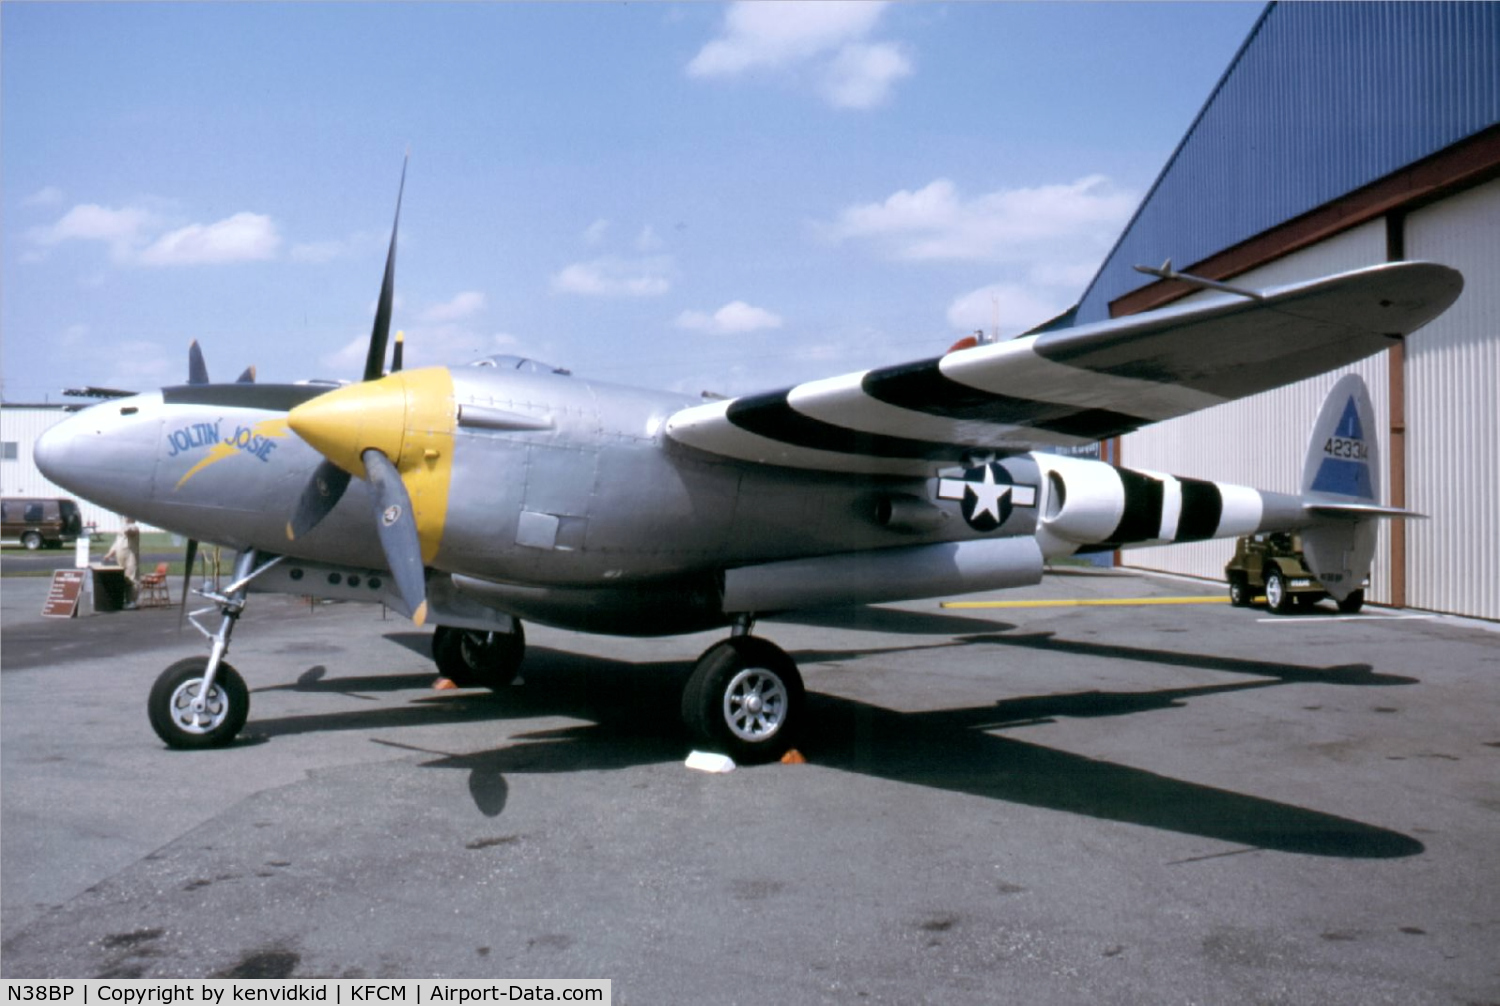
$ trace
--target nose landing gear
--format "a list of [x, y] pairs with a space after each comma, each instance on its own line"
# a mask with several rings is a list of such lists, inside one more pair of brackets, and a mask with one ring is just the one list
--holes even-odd
[[156, 680], [147, 700], [148, 716], [155, 733], [170, 747], [184, 750], [228, 745], [242, 728], [248, 716], [249, 692], [240, 674], [224, 660], [234, 628], [245, 607], [248, 583], [283, 560], [279, 555], [257, 567], [258, 553], [252, 550], [240, 554], [235, 564], [234, 581], [222, 594], [203, 592], [204, 596], [215, 602], [221, 617], [217, 632], [211, 632], [199, 625], [195, 617], [215, 610], [207, 607], [189, 615], [194, 626], [212, 641], [209, 656], [185, 658], [169, 666]]

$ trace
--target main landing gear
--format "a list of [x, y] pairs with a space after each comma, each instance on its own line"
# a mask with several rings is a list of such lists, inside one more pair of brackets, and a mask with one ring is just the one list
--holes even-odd
[[[697, 661], [681, 695], [681, 715], [694, 743], [745, 763], [774, 761], [790, 750], [805, 717], [805, 687], [794, 661], [775, 644], [750, 634], [754, 617], [741, 615], [731, 637], [708, 648]], [[204, 593], [221, 615], [215, 632], [199, 624], [197, 618], [216, 609], [207, 608], [191, 613], [193, 623], [211, 642], [210, 655], [186, 658], [167, 667], [155, 682], [148, 699], [148, 715], [154, 731], [170, 747], [184, 750], [228, 745], [245, 726], [249, 710], [249, 691], [241, 675], [224, 659], [235, 626], [245, 607], [248, 583], [282, 560], [245, 552], [236, 559], [233, 583], [221, 593]], [[514, 681], [525, 653], [525, 634], [519, 619], [510, 633], [438, 626], [432, 640], [432, 655], [440, 673], [461, 686], [501, 690]]]
[[521, 622], [515, 619], [513, 632], [486, 631], [437, 626], [432, 639], [432, 655], [440, 673], [460, 687], [481, 687], [496, 690], [506, 687], [516, 679], [525, 651], [525, 637]]
[[731, 638], [709, 648], [699, 658], [682, 694], [682, 718], [696, 742], [745, 763], [777, 760], [790, 749], [804, 717], [805, 689], [796, 665], [784, 651], [767, 640], [749, 635], [754, 619], [742, 615]]
[[[681, 696], [681, 716], [695, 743], [745, 763], [777, 760], [789, 749], [802, 720], [805, 695], [802, 679], [791, 657], [769, 641], [748, 635], [752, 620], [742, 616], [732, 637], [709, 648], [699, 658]], [[439, 626], [433, 634], [432, 654], [441, 674], [461, 687], [481, 687], [499, 691], [515, 681], [525, 650], [524, 630], [518, 619], [511, 633]]]

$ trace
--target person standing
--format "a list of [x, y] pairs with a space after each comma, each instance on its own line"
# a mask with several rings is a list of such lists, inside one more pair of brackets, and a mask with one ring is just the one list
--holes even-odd
[[122, 566], [127, 586], [126, 610], [136, 609], [139, 589], [140, 529], [132, 517], [126, 517], [124, 523], [111, 546], [101, 560], [107, 563], [113, 558]]

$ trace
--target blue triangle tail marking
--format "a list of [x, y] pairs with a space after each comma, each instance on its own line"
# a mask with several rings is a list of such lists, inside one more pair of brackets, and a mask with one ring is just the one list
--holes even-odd
[[1348, 400], [1340, 420], [1334, 432], [1334, 436], [1357, 440], [1364, 440], [1362, 428], [1354, 398], [1351, 396]]
[[1324, 459], [1310, 489], [1315, 491], [1369, 499], [1375, 498], [1368, 464], [1360, 461], [1333, 459]]

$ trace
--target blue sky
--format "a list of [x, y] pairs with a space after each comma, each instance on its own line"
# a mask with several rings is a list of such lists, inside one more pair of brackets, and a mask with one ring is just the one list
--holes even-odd
[[229, 380], [253, 362], [262, 381], [359, 376], [405, 151], [412, 150], [398, 250], [396, 327], [407, 331], [408, 366], [466, 362], [497, 351], [534, 356], [604, 381], [734, 395], [938, 353], [974, 327], [1022, 330], [1072, 305], [1258, 17], [1262, 4], [272, 4], [10, 3], [0, 4], [0, 152], [3, 187], [3, 392], [7, 401], [57, 400], [61, 387], [92, 384], [140, 390], [184, 381], [188, 341], [201, 340], [214, 379]]

